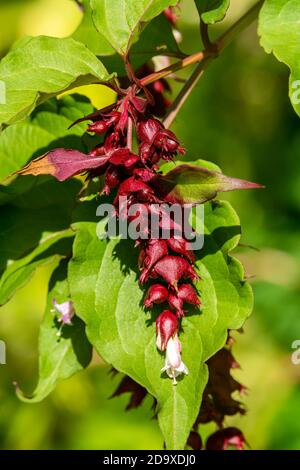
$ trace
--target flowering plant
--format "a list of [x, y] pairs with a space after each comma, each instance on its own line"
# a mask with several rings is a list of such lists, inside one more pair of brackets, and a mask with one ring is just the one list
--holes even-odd
[[[26, 222], [23, 238], [12, 255], [9, 244], [3, 251], [0, 302], [4, 305], [38, 266], [55, 257], [60, 261], [50, 280], [47, 306], [40, 333], [39, 346], [40, 359], [38, 384], [30, 397], [17, 388], [21, 400], [36, 402], [47, 396], [59, 381], [88, 366], [91, 360], [92, 348], [123, 377], [114, 395], [131, 392], [130, 408], [139, 405], [148, 393], [154, 398], [155, 411], [167, 449], [201, 448], [201, 423], [215, 422], [218, 429], [207, 440], [205, 447], [211, 449], [243, 448], [246, 440], [239, 429], [224, 426], [224, 417], [245, 412], [243, 405], [231, 395], [236, 391], [242, 394], [246, 389], [231, 376], [232, 369], [239, 367], [232, 354], [232, 331], [240, 329], [251, 312], [253, 299], [240, 262], [230, 254], [240, 240], [240, 222], [230, 203], [217, 199], [220, 192], [261, 188], [258, 184], [226, 176], [212, 163], [197, 159], [191, 163], [185, 154], [190, 146], [169, 128], [207, 65], [219, 55], [236, 35], [256, 18], [264, 2], [260, 1], [218, 38], [211, 42], [208, 26], [224, 19], [230, 0], [210, 1], [194, 0], [198, 10], [203, 50], [190, 55], [181, 51], [178, 19], [181, 10], [177, 0], [110, 0], [84, 0], [79, 4], [85, 14], [82, 24], [71, 38], [60, 39], [41, 36], [24, 40], [0, 62], [0, 78], [5, 86], [5, 103], [0, 106], [1, 144], [9, 149], [0, 174], [5, 183], [1, 186], [0, 203], [10, 207], [20, 224]], [[97, 207], [102, 201], [113, 206], [113, 217], [131, 222], [138, 233], [134, 240], [110, 237], [98, 238]], [[89, 83], [104, 84], [115, 92], [116, 100], [104, 109], [95, 110], [88, 100], [78, 95], [56, 98], [64, 91]], [[260, 29], [264, 48], [275, 51], [289, 66], [293, 60], [276, 44], [272, 43], [272, 25], [277, 27], [276, 12], [282, 2], [278, 0], [267, 0], [260, 14]], [[198, 204], [204, 207], [203, 247], [197, 250], [182, 229], [184, 216], [178, 221], [168, 210], [173, 205], [178, 205], [180, 215], [188, 207], [191, 233], [195, 235], [198, 217], [194, 209]], [[195, 68], [174, 101], [170, 102], [171, 88], [168, 78], [178, 78], [175, 72], [194, 64]], [[155, 69], [153, 58], [163, 55], [168, 64], [161, 69]], [[116, 67], [108, 72], [111, 62]]]

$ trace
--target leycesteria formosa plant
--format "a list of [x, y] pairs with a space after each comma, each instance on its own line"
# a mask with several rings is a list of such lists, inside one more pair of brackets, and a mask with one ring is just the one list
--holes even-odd
[[[148, 393], [154, 398], [154, 416], [158, 419], [166, 449], [205, 448], [210, 450], [243, 449], [246, 442], [243, 433], [235, 427], [223, 427], [226, 416], [245, 413], [245, 408], [233, 395], [247, 390], [232, 377], [231, 371], [239, 366], [232, 354], [232, 331], [240, 329], [252, 310], [252, 294], [241, 265], [230, 253], [239, 243], [240, 231], [239, 219], [229, 203], [218, 199], [218, 194], [225, 191], [260, 188], [258, 184], [226, 176], [212, 162], [188, 159], [189, 142], [182, 143], [170, 126], [206, 68], [244, 28], [260, 17], [259, 30], [263, 47], [289, 65], [296, 80], [298, 72], [292, 42], [296, 34], [296, 22], [287, 2], [284, 13], [291, 23], [290, 31], [284, 30], [280, 41], [278, 16], [284, 0], [261, 0], [216, 39], [211, 40], [210, 25], [224, 19], [230, 0], [195, 0], [200, 23], [199, 51], [190, 55], [181, 50], [180, 15], [182, 2], [167, 0], [82, 0], [83, 21], [71, 37], [62, 39], [41, 36], [20, 41], [0, 63], [0, 78], [5, 97], [0, 106], [0, 154], [2, 159], [0, 200], [3, 211], [10, 210], [10, 216], [5, 218], [1, 230], [12, 234], [9, 241], [4, 237], [1, 261], [0, 303], [6, 303], [41, 264], [56, 259], [57, 263], [49, 284], [48, 302], [39, 337], [39, 381], [30, 397], [17, 389], [18, 396], [25, 401], [38, 402], [48, 395], [57, 383], [89, 365], [92, 348], [123, 377], [114, 395], [131, 393], [128, 409], [139, 406]], [[115, 92], [116, 100], [104, 109], [95, 110], [89, 100], [79, 95], [58, 97], [64, 91], [92, 82], [105, 85]], [[138, 234], [134, 239], [99, 235], [110, 221], [96, 210], [103, 203], [112, 205], [111, 219], [134, 226]], [[178, 71], [194, 65], [194, 69], [173, 101], [169, 78], [176, 79]], [[187, 208], [190, 234], [196, 235], [200, 223], [204, 244], [197, 248], [183, 230], [184, 213]], [[214, 421], [217, 430], [202, 445], [200, 425]], [[181, 216], [179, 223], [168, 209], [175, 204]], [[195, 209], [200, 206], [203, 210], [203, 220]], [[16, 236], [21, 225], [20, 241]]]

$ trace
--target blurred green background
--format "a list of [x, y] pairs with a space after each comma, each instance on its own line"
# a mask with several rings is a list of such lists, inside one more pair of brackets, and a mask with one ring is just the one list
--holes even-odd
[[[250, 388], [244, 399], [248, 409], [247, 416], [227, 419], [227, 424], [241, 426], [252, 449], [300, 449], [300, 366], [291, 364], [292, 342], [300, 337], [300, 264], [300, 121], [294, 112], [288, 99], [288, 69], [260, 49], [255, 24], [244, 32], [208, 69], [177, 119], [174, 128], [188, 150], [188, 159], [203, 158], [218, 163], [226, 174], [251, 180], [267, 185], [265, 190], [226, 195], [240, 215], [243, 229], [242, 243], [256, 247], [258, 251], [241, 246], [237, 254], [244, 263], [255, 294], [255, 309], [251, 318], [246, 322], [244, 335], [236, 334], [237, 342], [234, 352], [243, 368], [235, 373], [236, 378]], [[33, 388], [37, 371], [37, 341], [39, 324], [45, 305], [47, 282], [53, 266], [46, 266], [39, 270], [28, 285], [20, 291], [0, 312], [0, 338], [7, 343], [7, 365], [0, 365], [0, 449], [162, 449], [162, 438], [156, 422], [152, 419], [151, 402], [148, 398], [140, 409], [124, 412], [128, 397], [109, 399], [120, 379], [108, 374], [109, 368], [96, 358], [88, 370], [63, 383], [42, 403], [33, 405], [21, 403], [16, 397], [12, 382], [16, 380], [28, 392]], [[0, 57], [7, 52], [15, 40], [25, 35], [43, 34], [61, 37], [70, 35], [81, 21], [81, 12], [72, 0], [0, 0]], [[193, 53], [201, 47], [195, 11], [191, 0], [184, 0], [179, 24], [183, 34], [182, 50]], [[217, 26], [212, 34], [217, 34], [251, 5], [252, 1], [233, 0], [227, 21]], [[93, 86], [84, 89], [98, 108], [112, 101], [112, 95], [106, 88]], [[172, 83], [174, 93], [180, 85]]]

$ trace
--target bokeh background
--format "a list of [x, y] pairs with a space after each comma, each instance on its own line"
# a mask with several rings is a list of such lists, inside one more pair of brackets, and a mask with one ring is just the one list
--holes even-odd
[[[300, 121], [294, 112], [288, 99], [288, 70], [260, 48], [255, 24], [244, 32], [208, 69], [177, 119], [174, 128], [187, 148], [189, 159], [198, 158], [208, 159], [220, 165], [224, 173], [258, 182], [267, 186], [265, 190], [226, 195], [240, 215], [243, 230], [242, 243], [256, 248], [240, 247], [237, 254], [243, 261], [255, 294], [255, 307], [253, 315], [246, 323], [243, 334], [236, 334], [235, 355], [243, 367], [234, 375], [250, 389], [244, 400], [248, 409], [247, 416], [228, 419], [227, 424], [241, 426], [252, 449], [300, 449], [300, 367], [291, 363], [292, 342], [300, 338], [300, 232]], [[0, 338], [7, 343], [7, 365], [0, 365], [0, 449], [162, 449], [162, 438], [156, 421], [152, 419], [151, 400], [147, 399], [141, 408], [128, 412], [124, 411], [128, 397], [109, 399], [120, 378], [109, 375], [109, 368], [96, 357], [89, 369], [60, 384], [44, 402], [34, 405], [21, 403], [16, 397], [12, 383], [15, 379], [29, 392], [34, 386], [37, 370], [37, 341], [39, 324], [45, 305], [47, 282], [53, 267], [48, 265], [40, 269], [31, 280], [0, 312]], [[81, 12], [73, 0], [0, 0], [0, 57], [4, 55], [15, 41], [25, 35], [43, 34], [60, 37], [71, 35], [81, 21]], [[179, 24], [183, 34], [182, 50], [193, 53], [201, 47], [195, 11], [191, 0], [184, 0]], [[114, 98], [105, 87], [89, 86], [80, 91], [89, 96], [98, 108], [107, 104]], [[233, 0], [228, 19], [216, 27], [212, 34], [217, 34], [251, 5], [252, 1]], [[172, 83], [175, 93], [179, 85]], [[207, 426], [202, 429], [205, 435], [208, 431]]]

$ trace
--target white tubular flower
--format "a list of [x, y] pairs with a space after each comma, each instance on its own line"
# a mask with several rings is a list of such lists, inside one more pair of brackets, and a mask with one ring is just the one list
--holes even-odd
[[177, 384], [176, 378], [179, 374], [184, 373], [182, 374], [188, 375], [188, 370], [181, 358], [181, 344], [178, 338], [177, 334], [173, 335], [175, 336], [169, 338], [167, 345], [166, 351], [165, 366], [161, 370], [161, 372], [166, 372], [169, 377], [173, 379], [173, 385]]

